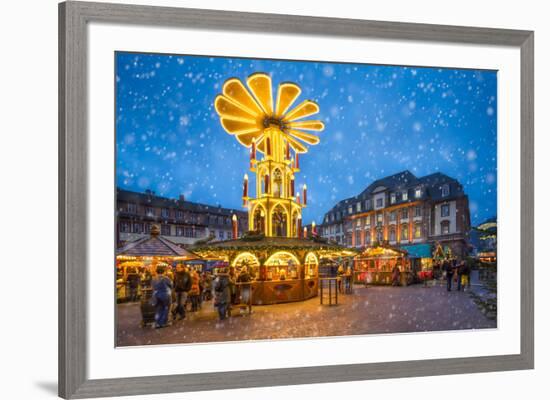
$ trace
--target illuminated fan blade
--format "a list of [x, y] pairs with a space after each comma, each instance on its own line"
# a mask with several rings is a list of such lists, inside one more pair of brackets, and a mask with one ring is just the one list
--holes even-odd
[[223, 90], [223, 94], [234, 102], [238, 103], [244, 108], [252, 115], [259, 115], [263, 113], [261, 108], [256, 101], [245, 87], [241, 82], [241, 81], [235, 78], [231, 78], [224, 83]]
[[256, 130], [249, 133], [236, 134], [235, 136], [238, 141], [244, 146], [246, 147], [250, 147], [254, 139], [257, 141], [262, 139], [263, 138], [263, 134], [261, 130]]
[[216, 110], [219, 115], [231, 118], [238, 117], [235, 119], [247, 119], [256, 120], [257, 114], [252, 112], [248, 109], [244, 107], [239, 103], [234, 102], [229, 98], [222, 95], [218, 95], [215, 100], [214, 106]]
[[265, 114], [270, 115], [273, 113], [272, 86], [271, 78], [267, 74], [261, 73], [255, 73], [248, 77], [247, 84], [257, 101], [262, 108]]
[[293, 138], [289, 135], [285, 135], [286, 141], [287, 139], [290, 145], [296, 152], [301, 153], [305, 153], [307, 152], [307, 148], [299, 142]]
[[223, 127], [228, 133], [233, 134], [241, 134], [250, 133], [259, 130], [260, 128], [255, 121], [251, 120], [239, 120], [226, 118], [222, 117], [221, 119], [221, 123]]
[[320, 140], [319, 137], [309, 133], [304, 132], [297, 130], [289, 130], [288, 134], [309, 144], [314, 145], [318, 144]]
[[325, 128], [323, 122], [316, 120], [310, 120], [308, 121], [304, 121], [292, 122], [288, 123], [288, 126], [292, 128], [297, 128], [307, 130], [317, 131], [321, 131]]
[[319, 107], [316, 103], [309, 100], [305, 100], [289, 112], [284, 116], [284, 120], [288, 121], [292, 121], [308, 116], [315, 114], [319, 112]]
[[300, 87], [293, 83], [281, 83], [278, 88], [276, 108], [275, 115], [280, 118], [288, 109], [294, 102], [301, 92]]

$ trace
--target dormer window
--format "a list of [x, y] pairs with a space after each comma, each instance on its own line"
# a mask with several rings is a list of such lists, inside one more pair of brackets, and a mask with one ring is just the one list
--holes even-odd
[[360, 212], [361, 210], [361, 202], [357, 202], [356, 205], [356, 212]]
[[422, 192], [421, 188], [416, 188], [415, 191], [415, 198], [420, 198], [422, 196]]
[[134, 203], [128, 203], [127, 206], [127, 212], [130, 213], [134, 214], [137, 213], [137, 205]]
[[449, 184], [446, 184], [441, 187], [441, 191], [442, 197], [444, 197], [449, 196], [450, 192], [450, 189]]
[[408, 199], [408, 193], [409, 192], [405, 191], [403, 192], [402, 193], [402, 201], [407, 201]]
[[353, 212], [353, 207], [350, 205], [348, 208], [348, 214], [352, 214]]
[[394, 204], [396, 201], [396, 195], [395, 193], [391, 193], [390, 198], [390, 204]]

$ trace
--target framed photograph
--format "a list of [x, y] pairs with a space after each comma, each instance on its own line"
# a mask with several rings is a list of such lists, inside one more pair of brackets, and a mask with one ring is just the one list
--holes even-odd
[[59, 395], [67, 399], [526, 369], [534, 368], [533, 257], [533, 32], [526, 31], [97, 3], [67, 2], [59, 4]]

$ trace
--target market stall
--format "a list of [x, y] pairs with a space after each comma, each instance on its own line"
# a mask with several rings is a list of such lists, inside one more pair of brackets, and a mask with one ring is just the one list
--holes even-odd
[[232, 268], [237, 278], [243, 269], [247, 271], [252, 283], [252, 303], [256, 305], [265, 304], [271, 304], [300, 301], [317, 296], [318, 288], [319, 265], [322, 260], [355, 255], [355, 253], [343, 247], [312, 239], [306, 239], [275, 237], [259, 237], [249, 241], [245, 238], [214, 243], [193, 247], [193, 252], [205, 258], [215, 258], [223, 260]]
[[432, 254], [432, 245], [427, 243], [417, 244], [401, 246], [401, 249], [407, 251], [410, 262], [412, 272], [415, 280], [420, 281], [430, 280], [434, 278], [434, 264]]
[[389, 246], [377, 246], [367, 248], [360, 254], [355, 257], [354, 262], [354, 279], [356, 283], [362, 283], [388, 285], [393, 284], [393, 274], [397, 272], [394, 268], [398, 268], [399, 284], [404, 286], [413, 282], [413, 273], [407, 251]]
[[160, 229], [153, 225], [150, 236], [133, 241], [118, 249], [116, 253], [116, 277], [117, 301], [128, 301], [137, 281], [137, 297], [141, 297], [143, 290], [149, 285], [152, 278], [156, 273], [156, 268], [159, 266], [172, 267], [179, 263], [191, 262], [193, 260], [200, 260], [199, 256], [181, 247], [160, 235]]

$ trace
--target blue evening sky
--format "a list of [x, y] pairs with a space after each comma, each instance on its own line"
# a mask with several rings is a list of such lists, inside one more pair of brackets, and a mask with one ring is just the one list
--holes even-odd
[[188, 200], [227, 207], [241, 208], [243, 174], [248, 172], [248, 151], [222, 129], [212, 103], [226, 79], [232, 77], [243, 79], [257, 71], [271, 74], [274, 85], [286, 81], [298, 82], [303, 91], [296, 104], [307, 97], [319, 103], [321, 112], [313, 118], [324, 120], [326, 127], [320, 135], [321, 142], [300, 158], [301, 171], [297, 176], [297, 185], [308, 184], [308, 206], [303, 213], [304, 223], [322, 222], [322, 217], [337, 201], [358, 194], [374, 180], [408, 169], [418, 177], [439, 171], [460, 180], [469, 196], [472, 223], [477, 224], [496, 214], [497, 73], [492, 71], [287, 61], [171, 55], [140, 54], [119, 52], [116, 56], [116, 148], [117, 154], [116, 177], [118, 187], [142, 192], [149, 188], [160, 195], [174, 198], [183, 193]]

